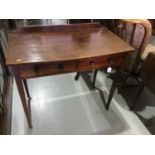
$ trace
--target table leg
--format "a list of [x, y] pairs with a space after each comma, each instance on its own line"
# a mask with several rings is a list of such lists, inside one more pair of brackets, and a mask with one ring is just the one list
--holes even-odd
[[24, 87], [25, 85], [25, 90], [27, 94], [28, 99], [31, 100], [30, 93], [29, 92], [28, 85], [26, 79], [23, 79]]
[[93, 81], [93, 88], [95, 88], [96, 77], [97, 75], [98, 69], [96, 69], [94, 70]]
[[109, 94], [108, 100], [106, 105], [106, 109], [109, 110], [109, 107], [114, 94], [116, 89], [118, 85], [119, 80], [121, 76], [121, 73], [119, 69], [116, 74], [116, 76], [112, 84]]
[[18, 75], [15, 75], [15, 78], [17, 86], [19, 93], [22, 103], [22, 104], [26, 117], [29, 127], [30, 128], [32, 128], [31, 116], [30, 113], [27, 102], [26, 103], [26, 99], [23, 85], [22, 80]]
[[78, 80], [80, 76], [80, 72], [77, 72], [74, 78], [76, 81]]
[[113, 96], [115, 92], [116, 86], [117, 88], [117, 84], [116, 80], [114, 80], [111, 87], [108, 99], [106, 106], [106, 109], [109, 110], [109, 107]]

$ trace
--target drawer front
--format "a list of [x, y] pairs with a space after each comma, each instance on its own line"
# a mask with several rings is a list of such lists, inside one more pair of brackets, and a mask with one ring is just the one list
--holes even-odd
[[28, 78], [44, 76], [55, 74], [59, 74], [64, 73], [71, 72], [75, 70], [76, 70], [77, 64], [75, 61], [70, 61], [72, 62], [62, 62], [54, 63], [42, 64], [26, 65], [20, 67], [20, 74], [22, 78]]
[[109, 66], [114, 67], [120, 66], [123, 62], [124, 58], [124, 54], [119, 54], [121, 55], [112, 55], [99, 57], [89, 58], [80, 60], [78, 65], [79, 67], [79, 69], [92, 69], [96, 68], [109, 67]]
[[107, 56], [97, 57], [82, 59], [74, 61], [58, 62], [54, 63], [40, 64], [36, 64], [26, 65], [20, 66], [19, 70], [21, 78], [28, 78], [44, 76], [55, 74], [67, 73], [72, 72], [89, 70], [112, 66], [110, 67], [116, 67], [122, 65], [124, 59], [124, 55], [120, 54], [118, 55], [111, 55]]

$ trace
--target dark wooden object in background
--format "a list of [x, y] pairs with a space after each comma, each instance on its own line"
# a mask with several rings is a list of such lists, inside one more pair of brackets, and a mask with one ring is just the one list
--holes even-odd
[[27, 106], [23, 86], [22, 80], [24, 79], [43, 76], [50, 75], [65, 73], [83, 71], [95, 69], [111, 66], [114, 67], [122, 66], [125, 55], [129, 52], [134, 50], [126, 43], [107, 29], [108, 28], [103, 27], [98, 23], [94, 23], [92, 24], [77, 24], [54, 26], [49, 26], [27, 27], [19, 28], [9, 33], [9, 45], [7, 53], [7, 65], [11, 67], [15, 77], [19, 93], [29, 126], [32, 127], [32, 124], [30, 116], [30, 112]]
[[[116, 34], [125, 41], [129, 43], [131, 46], [135, 48], [135, 52], [130, 54], [128, 57], [125, 68], [124, 69], [126, 73], [126, 76], [124, 82], [131, 76], [134, 74], [139, 72], [140, 64], [142, 60], [142, 55], [145, 51], [146, 46], [149, 41], [151, 34], [151, 25], [149, 21], [148, 20], [140, 19], [124, 19], [120, 20], [109, 20], [111, 21], [111, 25], [113, 25], [111, 28], [115, 34]], [[95, 84], [95, 82], [97, 71], [95, 71], [95, 73], [93, 85]], [[116, 27], [115, 28], [115, 29], [112, 28]]]
[[11, 121], [12, 99], [12, 85], [13, 81], [8, 69], [6, 65], [5, 66], [6, 58], [6, 52], [8, 45], [8, 38], [7, 34], [8, 28], [7, 21], [5, 20], [0, 20], [0, 80], [0, 99], [1, 97], [0, 104], [0, 134], [10, 134], [11, 132]]
[[[149, 41], [151, 34], [151, 25], [149, 21], [148, 20], [140, 19], [124, 19], [117, 21], [117, 28], [114, 32], [124, 40], [128, 42], [131, 46], [135, 47], [135, 49], [134, 53], [130, 53], [133, 54], [135, 53], [135, 57], [134, 58], [130, 57], [129, 62], [128, 64], [127, 62], [127, 68], [124, 68], [124, 78], [122, 81], [122, 86], [125, 86], [125, 84], [128, 78], [130, 77], [135, 78], [139, 83], [138, 79], [140, 71], [139, 70], [139, 65], [141, 64], [142, 60], [142, 58], [141, 57]], [[117, 87], [117, 82], [119, 78], [116, 78], [116, 80], [114, 80], [111, 88], [111, 92], [110, 94], [111, 98], [113, 97], [115, 90]], [[143, 28], [144, 33], [142, 33], [142, 36], [140, 36], [141, 32], [137, 31], [139, 32], [137, 35], [136, 30], [136, 29], [139, 25], [140, 26]], [[110, 104], [111, 100], [108, 100], [108, 105]]]
[[149, 19], [150, 23], [151, 21], [152, 29], [152, 34], [155, 35], [155, 19]]
[[151, 24], [148, 20], [142, 19], [122, 19], [121, 21], [120, 19], [117, 28], [117, 34], [124, 40], [128, 42], [131, 46], [135, 48], [135, 52], [136, 54], [134, 58], [133, 63], [130, 70], [132, 71], [130, 72], [137, 72], [140, 63], [142, 59], [143, 60], [142, 56], [145, 51], [145, 49], [150, 40], [152, 29]]
[[141, 77], [142, 81], [140, 83], [140, 88], [139, 92], [135, 101], [130, 109], [133, 110], [136, 105], [141, 94], [145, 86], [146, 87], [155, 95], [155, 54], [153, 53], [149, 53], [148, 57], [147, 57], [145, 62], [144, 63], [142, 67]]
[[69, 19], [69, 24], [73, 24], [86, 23], [91, 23], [92, 20], [90, 19]]

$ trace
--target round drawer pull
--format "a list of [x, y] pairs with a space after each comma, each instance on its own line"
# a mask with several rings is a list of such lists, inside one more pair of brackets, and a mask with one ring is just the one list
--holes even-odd
[[110, 58], [108, 61], [109, 63], [109, 65], [113, 65], [114, 64], [114, 60]]
[[89, 65], [94, 65], [94, 61], [92, 59], [89, 63]]
[[39, 66], [35, 65], [34, 68], [34, 70], [37, 74], [39, 71]]
[[62, 70], [63, 72], [64, 67], [65, 66], [61, 63], [57, 65], [59, 66], [57, 66], [61, 72]]

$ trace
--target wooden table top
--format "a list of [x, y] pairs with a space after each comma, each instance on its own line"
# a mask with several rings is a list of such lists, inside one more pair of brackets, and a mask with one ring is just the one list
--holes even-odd
[[107, 28], [99, 26], [99, 24], [79, 24], [77, 25], [53, 26], [36, 27], [20, 28], [9, 33], [8, 51], [7, 52], [6, 64], [9, 65], [29, 64], [36, 63], [42, 63], [60, 61], [75, 60], [85, 58], [101, 56], [107, 55], [124, 52], [133, 51], [133, 48], [126, 43], [107, 29]]

